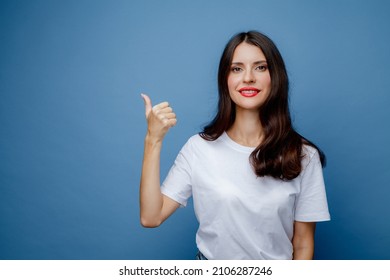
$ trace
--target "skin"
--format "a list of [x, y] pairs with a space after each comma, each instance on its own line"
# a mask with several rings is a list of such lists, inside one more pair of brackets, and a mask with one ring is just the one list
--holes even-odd
[[293, 260], [309, 260], [313, 259], [314, 253], [314, 236], [316, 224], [315, 222], [301, 222], [295, 221], [294, 226], [294, 233], [292, 242], [293, 246]]
[[[230, 96], [236, 106], [236, 117], [234, 123], [227, 133], [232, 140], [244, 146], [255, 147], [262, 143], [263, 131], [258, 112], [260, 107], [270, 93], [271, 87], [271, 79], [265, 56], [260, 48], [243, 42], [236, 49], [234, 53], [230, 72], [227, 79]], [[160, 192], [160, 156], [163, 139], [170, 128], [177, 124], [176, 116], [168, 102], [163, 102], [152, 107], [151, 99], [146, 95], [142, 94], [145, 105], [145, 114], [148, 126], [145, 142], [140, 187], [140, 214], [141, 224], [146, 227], [156, 227], [161, 225], [180, 205]], [[293, 259], [312, 259], [314, 251], [314, 241], [315, 223], [301, 222], [296, 221], [294, 225], [293, 246]], [[241, 94], [243, 88], [250, 88], [258, 90], [258, 94], [249, 97]]]
[[[232, 64], [227, 80], [230, 96], [232, 100], [236, 105], [236, 117], [234, 123], [227, 133], [234, 141], [244, 146], [255, 147], [259, 145], [261, 141], [263, 133], [262, 126], [258, 116], [258, 112], [259, 108], [263, 103], [269, 94], [271, 89], [271, 80], [265, 56], [261, 50], [257, 47], [244, 42], [238, 45], [233, 55]], [[259, 90], [258, 95], [251, 97], [245, 97], [240, 93], [240, 89], [250, 87]]]
[[145, 227], [157, 227], [171, 215], [179, 206], [179, 204], [161, 193], [160, 186], [160, 156], [162, 144], [164, 137], [170, 128], [177, 124], [176, 116], [172, 109], [167, 102], [163, 102], [152, 107], [151, 99], [146, 95], [142, 93], [145, 105], [145, 114], [148, 126], [144, 144], [144, 157], [142, 166], [142, 170], [140, 186], [140, 216], [141, 224]]
[[[233, 55], [232, 63], [227, 81], [230, 97], [236, 105], [236, 110], [239, 114], [242, 111], [249, 111], [257, 114], [259, 108], [268, 96], [271, 90], [271, 78], [268, 69], [267, 61], [261, 49], [253, 45], [244, 42], [238, 45]], [[256, 96], [250, 97], [241, 96], [240, 89], [247, 87], [255, 88], [259, 90], [259, 92]]]

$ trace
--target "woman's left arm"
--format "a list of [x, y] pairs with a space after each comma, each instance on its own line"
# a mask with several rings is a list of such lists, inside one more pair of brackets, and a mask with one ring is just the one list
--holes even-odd
[[293, 244], [293, 260], [309, 260], [313, 259], [314, 251], [314, 237], [316, 222], [301, 222], [295, 221], [294, 226], [294, 234], [292, 242]]

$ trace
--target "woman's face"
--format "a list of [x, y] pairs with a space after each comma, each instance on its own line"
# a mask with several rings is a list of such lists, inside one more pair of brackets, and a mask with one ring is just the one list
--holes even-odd
[[268, 96], [271, 90], [271, 80], [266, 59], [261, 49], [256, 46], [243, 42], [235, 49], [229, 74], [227, 80], [230, 97], [236, 105], [237, 110], [243, 109], [246, 110], [258, 110]]

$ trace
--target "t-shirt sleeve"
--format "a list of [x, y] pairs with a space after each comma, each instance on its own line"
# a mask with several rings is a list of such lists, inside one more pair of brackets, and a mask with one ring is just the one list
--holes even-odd
[[192, 148], [191, 137], [183, 147], [176, 158], [174, 163], [170, 170], [161, 187], [161, 192], [165, 195], [177, 202], [182, 206], [186, 207], [188, 199], [192, 196], [191, 172]]
[[317, 150], [311, 153], [307, 153], [306, 157], [309, 157], [307, 165], [302, 172], [301, 185], [301, 189], [296, 202], [295, 217], [295, 221], [308, 222], [326, 221], [330, 220], [324, 181], [321, 162]]

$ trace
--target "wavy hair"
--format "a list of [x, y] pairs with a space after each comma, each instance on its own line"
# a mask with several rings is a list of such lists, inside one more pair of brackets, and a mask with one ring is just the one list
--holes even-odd
[[265, 35], [256, 31], [250, 31], [237, 34], [230, 39], [225, 48], [220, 59], [218, 75], [218, 88], [219, 98], [217, 112], [215, 118], [208, 124], [199, 135], [206, 140], [211, 141], [215, 140], [232, 126], [235, 120], [236, 111], [234, 102], [230, 98], [227, 81], [235, 49], [240, 44], [244, 42], [259, 47], [262, 51], [266, 58], [271, 79], [271, 90], [269, 95], [259, 109], [259, 117], [264, 131], [263, 140], [250, 155], [250, 162], [256, 174], [261, 177], [268, 176], [284, 180], [291, 180], [297, 177], [302, 170], [301, 161], [304, 155], [303, 150], [303, 144], [317, 148], [322, 165], [325, 166], [325, 155], [318, 147], [295, 131], [292, 124], [289, 108], [288, 96], [289, 84], [286, 68], [282, 57], [273, 41]]

